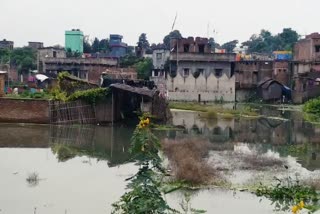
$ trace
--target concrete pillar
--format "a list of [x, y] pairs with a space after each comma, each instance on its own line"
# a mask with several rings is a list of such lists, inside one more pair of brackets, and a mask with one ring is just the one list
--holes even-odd
[[5, 81], [6, 73], [1, 73], [0, 71], [0, 97], [3, 97], [5, 94], [4, 87], [5, 89]]

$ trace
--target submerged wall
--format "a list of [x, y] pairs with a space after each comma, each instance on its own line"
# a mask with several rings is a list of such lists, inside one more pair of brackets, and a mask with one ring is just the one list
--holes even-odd
[[47, 124], [50, 122], [49, 113], [49, 104], [48, 100], [42, 100], [20, 99], [0, 98], [0, 122], [6, 122], [29, 123], [36, 123]]

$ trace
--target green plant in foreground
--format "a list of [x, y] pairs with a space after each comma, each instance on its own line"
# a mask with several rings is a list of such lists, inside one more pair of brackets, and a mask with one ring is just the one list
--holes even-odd
[[161, 159], [159, 155], [160, 143], [157, 137], [150, 131], [150, 120], [143, 115], [139, 124], [135, 130], [131, 142], [130, 152], [134, 157], [137, 162], [136, 163], [139, 167], [139, 171], [133, 176], [127, 179], [131, 181], [127, 187], [130, 190], [122, 196], [119, 201], [113, 204], [113, 209], [112, 213], [118, 214], [127, 214], [131, 213], [140, 214], [155, 214], [178, 213], [174, 209], [170, 208], [164, 199], [160, 189], [162, 178], [164, 175], [164, 170]]
[[181, 202], [180, 205], [182, 209], [185, 214], [199, 214], [206, 213], [206, 211], [205, 210], [201, 210], [197, 209], [191, 207], [191, 195], [190, 193], [186, 193], [184, 194], [184, 198]]
[[[318, 203], [320, 196], [316, 191], [316, 190], [308, 186], [301, 185], [298, 179], [294, 180], [290, 177], [283, 180], [277, 179], [278, 182], [276, 186], [268, 187], [261, 185], [256, 191], [256, 195], [260, 197], [264, 196], [272, 201], [275, 206], [276, 211], [288, 211], [293, 210], [299, 203], [303, 202], [303, 207], [311, 212], [318, 210]], [[295, 209], [297, 213], [299, 210]]]

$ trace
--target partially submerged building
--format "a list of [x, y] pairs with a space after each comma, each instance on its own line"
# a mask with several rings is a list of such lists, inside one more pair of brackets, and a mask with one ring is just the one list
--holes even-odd
[[235, 54], [215, 53], [211, 53], [211, 49], [207, 38], [196, 37], [198, 38], [188, 37], [190, 38], [176, 39], [172, 39], [170, 44], [171, 48], [170, 59], [170, 70], [166, 80], [166, 86], [168, 93], [168, 99], [178, 101], [199, 101], [197, 102], [227, 101], [231, 102], [235, 101], [235, 83], [234, 68]]
[[293, 85], [293, 101], [296, 103], [302, 103], [308, 100], [308, 99], [320, 96], [320, 33], [314, 33], [306, 36], [306, 38], [301, 40], [296, 43], [294, 48], [293, 77], [294, 78]]
[[270, 78], [272, 77], [273, 69], [273, 61], [267, 60], [269, 61], [251, 60], [247, 60], [245, 61], [239, 61], [235, 63], [235, 71], [236, 93], [236, 101], [242, 102], [243, 101], [247, 101], [251, 99], [258, 97], [257, 90], [256, 90], [258, 85], [260, 81], [266, 78]]
[[258, 98], [264, 98], [259, 94], [257, 89], [259, 84], [267, 79], [272, 79], [289, 88], [291, 87], [291, 80], [292, 76], [291, 67], [291, 62], [285, 59], [277, 59], [273, 60], [245, 60], [237, 61], [235, 64], [236, 88], [236, 101], [242, 102], [247, 101], [254, 100]]
[[[269, 78], [265, 78], [265, 79], [259, 82], [258, 87], [258, 95], [265, 101], [280, 101], [285, 97], [289, 97], [290, 95], [290, 94], [285, 92], [286, 88], [284, 88], [284, 85], [277, 81], [273, 79]], [[290, 89], [286, 89], [289, 91], [290, 91]]]

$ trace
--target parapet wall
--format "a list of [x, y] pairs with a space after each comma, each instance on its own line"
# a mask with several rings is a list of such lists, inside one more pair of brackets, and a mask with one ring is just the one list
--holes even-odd
[[49, 113], [49, 104], [48, 100], [42, 100], [20, 99], [0, 98], [0, 122], [5, 122], [28, 123], [34, 123], [47, 124], [50, 122]]

